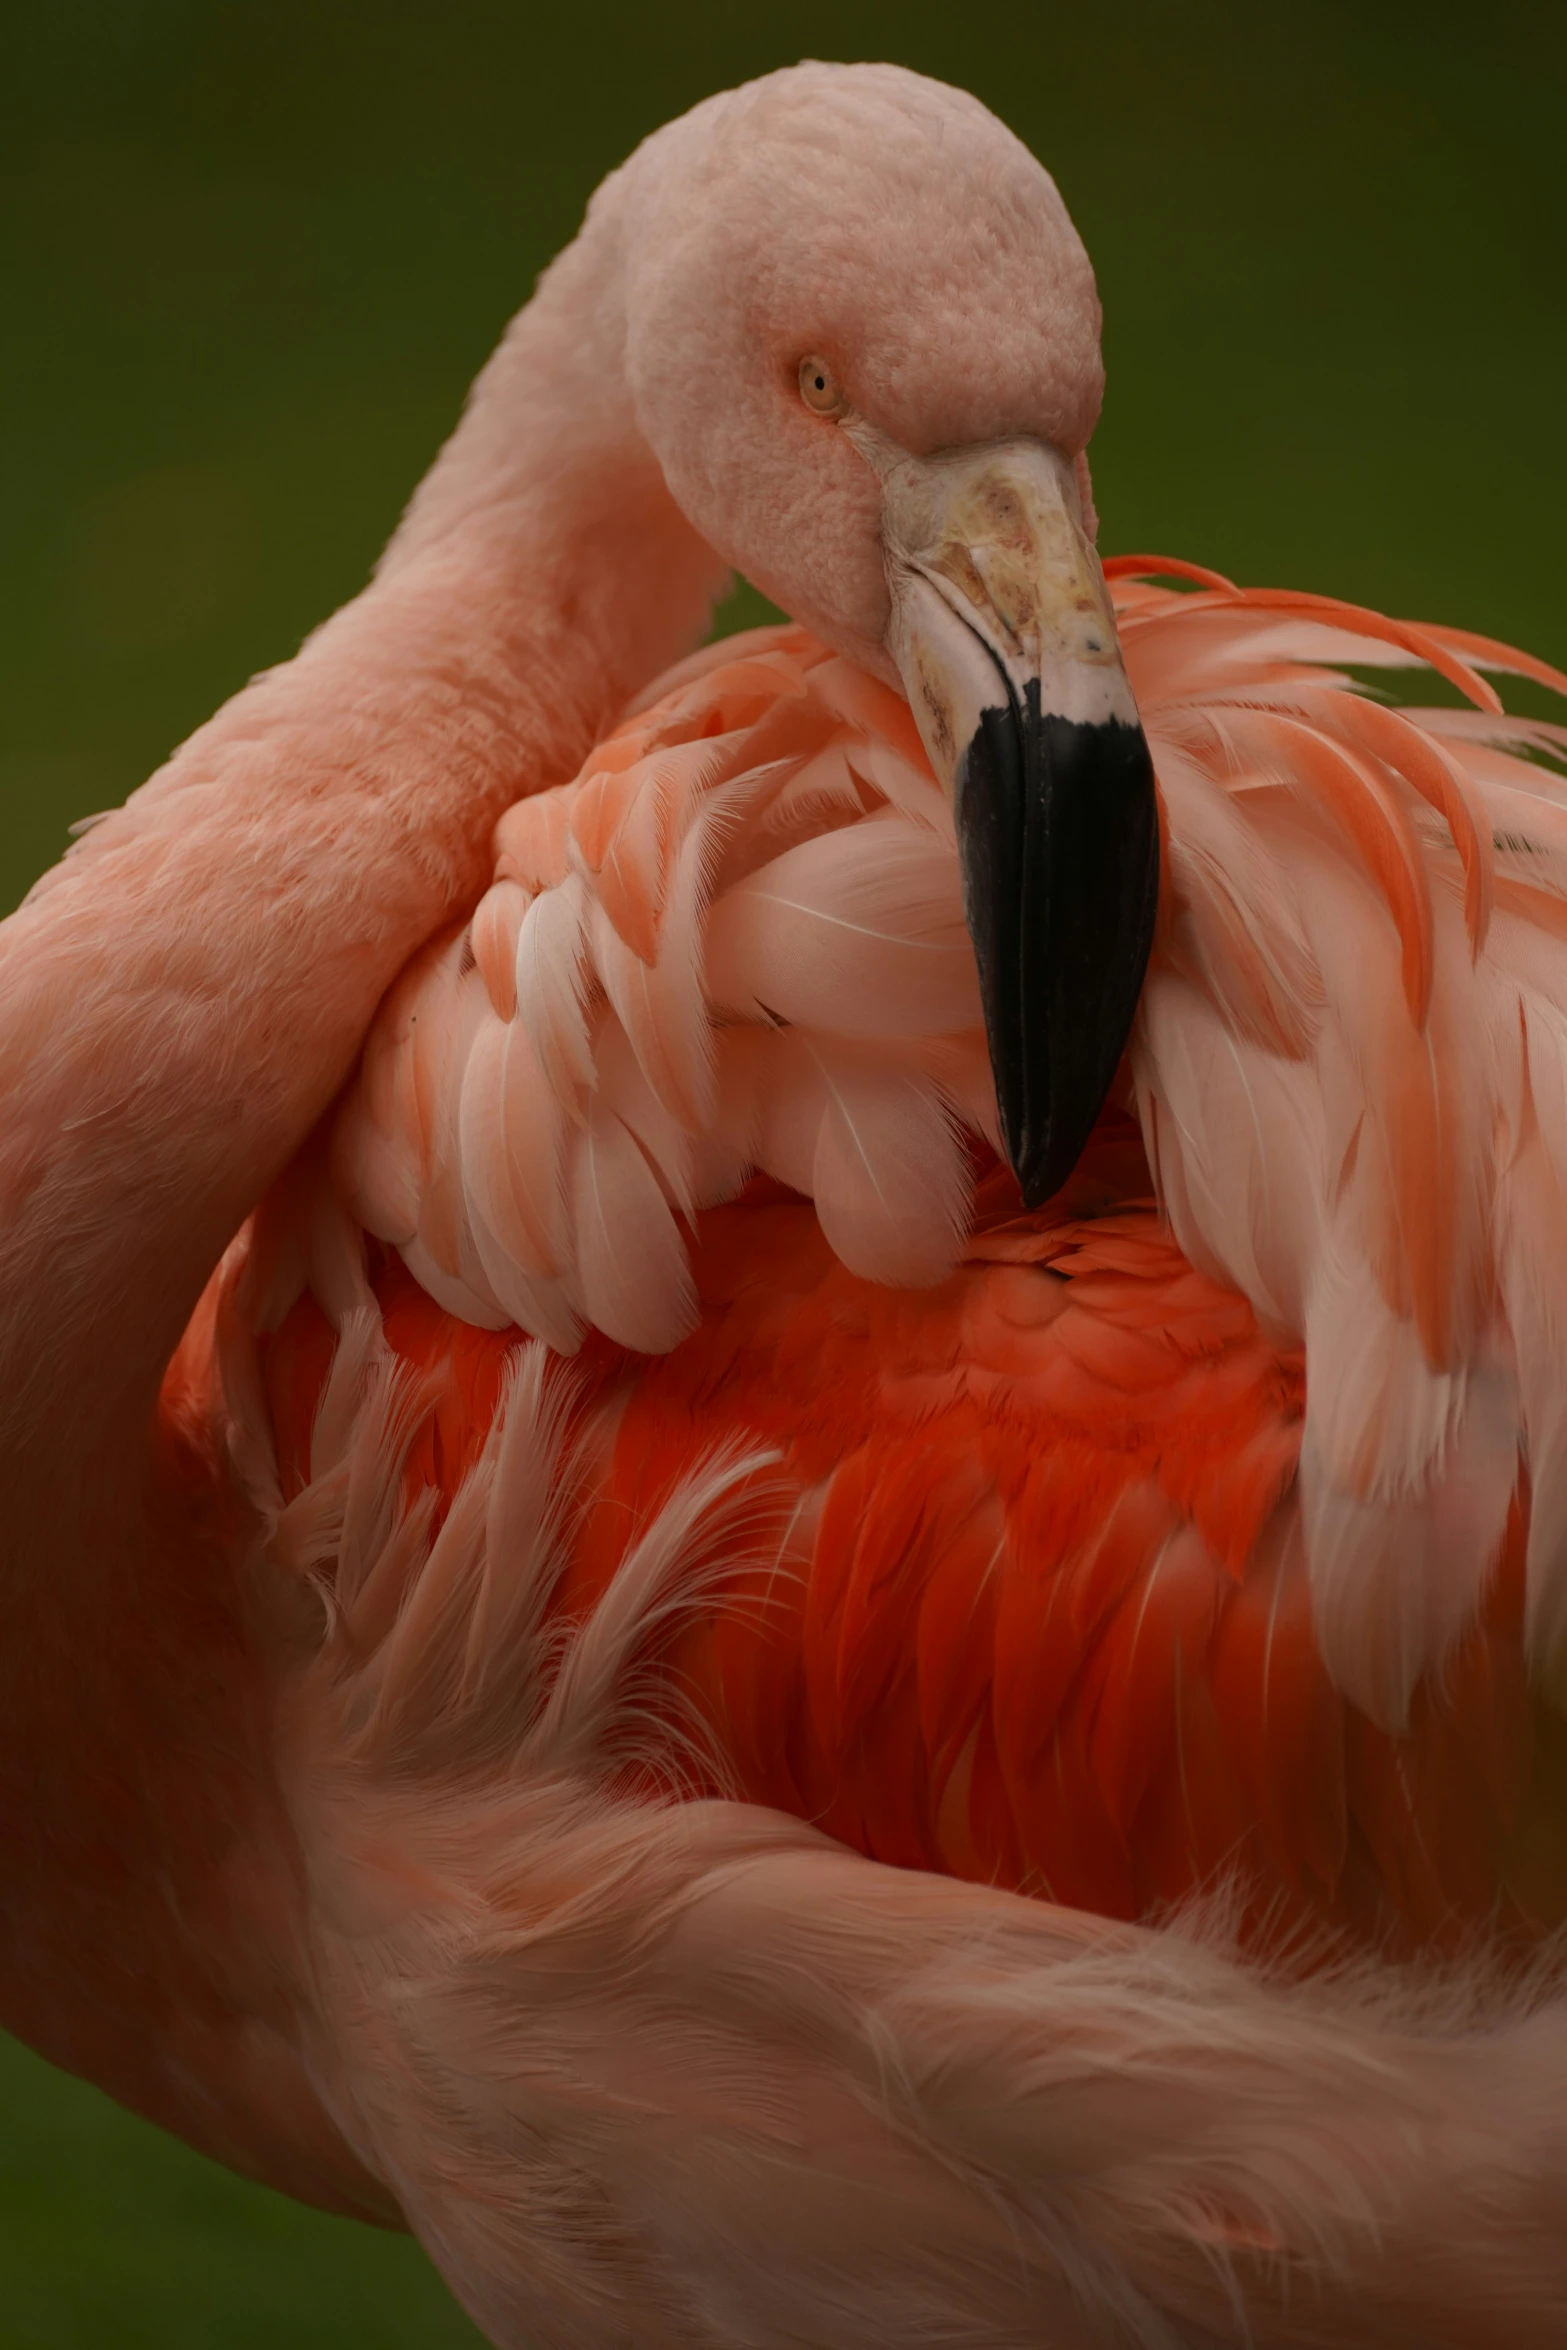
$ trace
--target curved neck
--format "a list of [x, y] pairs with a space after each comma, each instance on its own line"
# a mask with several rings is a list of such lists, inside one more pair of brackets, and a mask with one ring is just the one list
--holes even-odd
[[[256, 1649], [240, 1572], [251, 1538], [194, 1439], [159, 1423], [160, 1378], [221, 1251], [345, 1082], [380, 996], [413, 952], [484, 886], [493, 820], [515, 797], [569, 775], [617, 705], [698, 637], [723, 568], [675, 509], [621, 390], [615, 253], [591, 228], [513, 325], [366, 592], [312, 636], [295, 661], [253, 680], [124, 809], [97, 827], [0, 930], [0, 1470], [7, 1499], [0, 1619], [0, 2015], [167, 2120], [186, 2092], [155, 2080], [169, 2023], [135, 2011], [135, 1997], [194, 1980], [236, 1982], [269, 1958], [211, 1945], [228, 1856], [274, 1880], [260, 1853], [284, 1847], [270, 1785], [269, 1668]], [[88, 1883], [79, 1856], [103, 1846], [114, 1862]]]
[[383, 627], [394, 610], [417, 615], [415, 633], [452, 597], [459, 601], [467, 657], [503, 650], [527, 707], [526, 732], [544, 769], [569, 772], [629, 696], [699, 639], [728, 568], [684, 519], [638, 426], [627, 384], [622, 260], [616, 216], [598, 205], [580, 239], [555, 261], [475, 382], [462, 422], [417, 490], [363, 602]]
[[[159, 1375], [222, 1247], [341, 1087], [381, 994], [411, 953], [483, 887], [493, 820], [517, 796], [567, 776], [624, 699], [698, 639], [724, 568], [675, 508], [624, 394], [616, 242], [601, 220], [555, 265], [509, 331], [365, 592], [315, 633], [295, 660], [247, 686], [118, 814], [98, 827], [0, 931], [0, 1074], [8, 1109], [0, 1150], [0, 1450], [67, 1423], [97, 1450], [108, 1422], [124, 1429], [135, 1392], [150, 1411]], [[59, 1313], [64, 1294], [94, 1303], [81, 1319]]]

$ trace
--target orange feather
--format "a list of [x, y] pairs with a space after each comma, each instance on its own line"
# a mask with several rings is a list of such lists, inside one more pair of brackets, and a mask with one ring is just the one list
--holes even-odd
[[[1415, 1942], [1491, 1918], [1529, 1934], [1567, 1913], [1567, 1898], [1525, 1849], [1543, 1794], [1532, 1766], [1534, 1709], [1522, 1689], [1520, 1567], [1527, 1515], [1517, 1508], [1507, 1570], [1441, 1683], [1422, 1683], [1406, 1735], [1380, 1732], [1333, 1690], [1316, 1646], [1292, 1481], [1303, 1408], [1299, 1353], [1264, 1339], [1245, 1303], [1190, 1268], [1147, 1209], [1091, 1219], [1053, 1208], [1027, 1218], [1002, 1177], [980, 1185], [980, 1225], [957, 1272], [918, 1300], [853, 1277], [829, 1254], [810, 1208], [766, 1181], [699, 1219], [694, 1262], [702, 1324], [674, 1353], [649, 1361], [591, 1335], [571, 1376], [587, 1489], [555, 1611], [584, 1620], [659, 1509], [717, 1444], [740, 1438], [777, 1448], [765, 1487], [769, 1554], [728, 1574], [661, 1660], [668, 1708], [695, 1707], [712, 1747], [711, 1785], [806, 1817], [876, 1858], [1050, 1893], [1055, 1899], [1126, 1917], [1230, 1880], [1256, 1933], [1311, 1927]], [[440, 1383], [405, 1475], [444, 1512], [496, 1414], [513, 1339], [453, 1322], [388, 1255], [374, 1279], [393, 1352]], [[332, 1355], [321, 1312], [305, 1297], [262, 1351], [286, 1492], [306, 1481], [311, 1421]], [[1124, 1121], [1110, 1117], [1099, 1149], [1124, 1150]]]

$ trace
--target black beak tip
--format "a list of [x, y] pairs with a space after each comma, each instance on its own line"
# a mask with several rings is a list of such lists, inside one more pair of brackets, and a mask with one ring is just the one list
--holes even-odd
[[1098, 1118], [1132, 1028], [1151, 946], [1159, 880], [1157, 803], [1151, 757], [1140, 725], [1115, 719], [1090, 723], [1041, 712], [1038, 683], [1030, 681], [1026, 702], [986, 711], [961, 766], [958, 810], [966, 911], [976, 953], [1003, 1135], [1027, 1208], [1036, 1209], [1056, 1193], [1072, 1173]]
[[1074, 1137], [1070, 1149], [1051, 1148], [1048, 1143], [1042, 1148], [1024, 1146], [1008, 1154], [1020, 1188], [1025, 1208], [1031, 1212], [1042, 1207], [1061, 1189], [1072, 1173], [1088, 1138], [1086, 1131], [1081, 1138]]
[[1044, 1135], [1026, 1133], [1014, 1136], [1004, 1129], [1008, 1160], [1017, 1179], [1025, 1207], [1031, 1212], [1042, 1207], [1060, 1191], [1075, 1171], [1095, 1127], [1114, 1074], [1113, 1066], [1103, 1085], [1078, 1098], [1075, 1116], [1066, 1124], [1053, 1120]]

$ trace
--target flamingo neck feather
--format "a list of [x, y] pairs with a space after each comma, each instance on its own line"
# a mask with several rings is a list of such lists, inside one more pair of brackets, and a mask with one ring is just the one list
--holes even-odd
[[[268, 2168], [267, 2134], [321, 2148], [321, 2195], [337, 2196], [342, 2156], [286, 2051], [289, 1920], [298, 1898], [273, 1780], [268, 1692], [287, 1658], [287, 1627], [256, 1621], [250, 1595], [256, 1533], [207, 1450], [201, 1324], [173, 1372], [165, 1372], [224, 1248], [343, 1086], [382, 993], [431, 932], [472, 903], [489, 876], [494, 819], [521, 795], [569, 775], [604, 722], [644, 679], [698, 638], [724, 567], [682, 519], [634, 422], [621, 385], [614, 237], [608, 228], [559, 263], [512, 329], [371, 585], [285, 664], [251, 681], [124, 807], [94, 827], [0, 931], [0, 1293], [0, 1457], [11, 1507], [0, 1597], [0, 1864], [9, 1892], [0, 1940], [0, 2022], [241, 2166]], [[206, 2082], [200, 2114], [180, 2084], [182, 2065]]]

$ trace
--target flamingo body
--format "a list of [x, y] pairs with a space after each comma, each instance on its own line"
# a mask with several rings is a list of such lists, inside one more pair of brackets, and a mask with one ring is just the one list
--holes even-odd
[[[647, 1527], [721, 1445], [769, 1449], [783, 1531], [721, 1595], [693, 1591], [662, 1663], [667, 1706], [695, 1706], [707, 1736], [708, 1784], [814, 1822], [864, 1853], [1130, 1919], [1228, 1884], [1258, 1932], [1330, 1931], [1382, 1949], [1455, 1947], [1482, 1924], [1528, 1942], [1562, 1918], [1561, 1716], [1529, 1686], [1527, 1484], [1510, 1458], [1467, 1620], [1441, 1632], [1393, 1720], [1376, 1718], [1324, 1645], [1301, 1460], [1308, 1410], [1300, 1228], [1265, 1194], [1249, 1239], [1184, 1211], [1215, 1272], [1197, 1271], [1157, 1212], [1144, 1135], [1178, 1199], [1205, 1146], [1256, 1152], [1223, 1096], [1180, 1087], [1210, 1020], [1249, 992], [1258, 1066], [1321, 1085], [1334, 1022], [1397, 1025], [1381, 1052], [1423, 1054], [1439, 951], [1473, 957], [1499, 895], [1480, 791], [1548, 792], [1545, 770], [1468, 738], [1457, 716], [1392, 714], [1323, 662], [1405, 650], [1375, 617], [1320, 604], [1306, 636], [1288, 599], [1183, 597], [1128, 581], [1116, 591], [1144, 719], [1168, 768], [1169, 896], [1132, 1062], [1144, 1069], [1144, 1128], [1111, 1111], [1068, 1190], [1030, 1216], [991, 1146], [999, 1140], [945, 814], [902, 705], [794, 630], [711, 650], [650, 691], [566, 787], [518, 805], [498, 825], [496, 879], [465, 930], [431, 949], [388, 999], [335, 1136], [333, 1171], [263, 1235], [240, 1284], [263, 1340], [287, 1503], [306, 1491], [332, 1324], [289, 1303], [311, 1257], [293, 1229], [353, 1210], [320, 1293], [343, 1316], [367, 1309], [358, 1220], [403, 1248], [376, 1277], [394, 1358], [446, 1381], [402, 1473], [446, 1511], [491, 1430], [518, 1321], [578, 1355], [572, 1408], [595, 1435], [580, 1535], [550, 1605], [585, 1620]], [[1342, 997], [1270, 854], [1303, 814], [1327, 822], [1323, 898], [1372, 886], [1392, 1000]], [[1408, 1285], [1442, 1170], [1427, 1151], [1394, 1166], [1395, 1261], [1382, 1269], [1418, 1352], [1447, 1308]], [[1390, 870], [1380, 824], [1434, 767], [1442, 820]], [[1230, 736], [1274, 711], [1281, 731], [1260, 774]], [[1489, 713], [1491, 739], [1560, 751], [1567, 737]], [[1504, 649], [1412, 631], [1415, 653], [1522, 660]], [[1282, 915], [1271, 938], [1240, 907], [1242, 874]], [[1418, 1486], [1389, 1518], [1391, 1545], [1417, 1542]], [[1389, 1444], [1405, 1441], [1393, 1396], [1372, 1396]], [[1396, 1607], [1396, 1558], [1367, 1563]], [[554, 959], [541, 966], [531, 932], [549, 922]], [[1361, 1119], [1382, 1114], [1367, 1074]]]
[[[1392, 1950], [1457, 1948], [1482, 1925], [1526, 1943], [1563, 1917], [1560, 1717], [1531, 1696], [1522, 1650], [1523, 1511], [1518, 1510], [1485, 1612], [1399, 1737], [1374, 1726], [1335, 1689], [1314, 1639], [1294, 1485], [1303, 1412], [1302, 1357], [1263, 1338], [1245, 1302], [1190, 1269], [1148, 1204], [1025, 1220], [1000, 1173], [989, 1181], [965, 1260], [939, 1289], [916, 1296], [867, 1283], [835, 1261], [808, 1206], [765, 1183], [700, 1219], [695, 1248], [702, 1322], [661, 1362], [592, 1342], [569, 1388], [590, 1444], [579, 1531], [550, 1602], [564, 1622], [587, 1620], [658, 1513], [722, 1449], [766, 1448], [738, 1570], [702, 1580], [658, 1645], [656, 1718], [703, 1732], [648, 1776], [785, 1811], [869, 1856], [1130, 1919], [1217, 1889], [1242, 1895], [1253, 1934], [1323, 1933]], [[394, 1362], [435, 1385], [402, 1464], [404, 1504], [432, 1495], [443, 1518], [490, 1433], [517, 1340], [455, 1321], [391, 1260], [374, 1284]], [[264, 1350], [286, 1502], [309, 1493], [312, 1428], [337, 1341], [319, 1306], [303, 1299]], [[1092, 1154], [1119, 1175], [1140, 1153], [1124, 1130]]]
[[[1560, 1592], [1549, 1238], [1567, 1158], [1553, 1059], [1567, 966], [1554, 894], [1561, 727], [1506, 718], [1470, 657], [1562, 681], [1509, 649], [1311, 599], [1240, 593], [1221, 581], [1187, 596], [1124, 575], [1116, 586], [1125, 656], [1160, 774], [1165, 893], [1122, 1091], [1139, 1114], [1155, 1191], [1187, 1260], [1244, 1295], [1269, 1335], [1304, 1347], [1311, 1365], [1296, 1488], [1316, 1638], [1333, 1680], [1380, 1728], [1397, 1733], [1480, 1607], [1504, 1546], [1522, 1461], [1538, 1495], [1526, 1540], [1523, 1601], [1535, 1661], [1548, 1662]], [[587, 1326], [640, 1351], [668, 1350], [694, 1323], [697, 1297], [680, 1220], [734, 1195], [755, 1168], [813, 1198], [826, 1241], [850, 1270], [907, 1287], [935, 1284], [958, 1262], [972, 1208], [974, 1147], [1002, 1147], [951, 819], [903, 704], [798, 632], [773, 633], [680, 669], [593, 752], [574, 781], [519, 803], [497, 827], [495, 878], [468, 927], [429, 948], [388, 998], [335, 1131], [332, 1210], [401, 1248], [417, 1279], [461, 1318], [527, 1330], [570, 1352]], [[1477, 710], [1392, 709], [1352, 685], [1348, 666], [1430, 660], [1474, 694]], [[296, 1248], [259, 1312], [276, 1320], [310, 1254]], [[351, 1267], [336, 1282], [340, 1313], [358, 1294]]]

